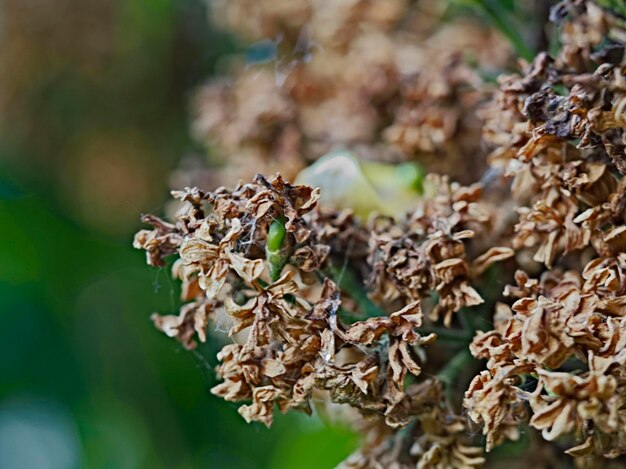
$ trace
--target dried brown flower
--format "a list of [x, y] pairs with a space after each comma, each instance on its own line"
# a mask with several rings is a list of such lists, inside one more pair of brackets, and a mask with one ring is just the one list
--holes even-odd
[[[505, 304], [499, 307], [497, 330], [486, 333], [478, 333], [470, 349], [476, 357], [488, 359], [488, 369], [475, 378], [466, 395], [465, 404], [472, 419], [481, 424], [488, 437], [488, 450], [506, 438], [514, 438], [528, 411], [533, 412], [528, 424], [542, 431], [543, 437], [550, 441], [566, 434], [582, 435], [586, 442], [584, 447], [573, 448], [569, 453], [580, 456], [589, 453], [618, 455], [620, 446], [613, 445], [610, 452], [604, 441], [617, 439], [624, 425], [622, 420], [626, 414], [623, 381], [624, 351], [622, 325], [624, 321], [613, 316], [615, 309], [605, 306], [616, 300], [613, 291], [597, 288], [594, 282], [586, 281], [577, 273], [571, 271], [563, 273], [550, 272], [543, 276], [540, 282], [532, 281], [520, 271], [516, 276], [517, 287], [508, 288], [506, 292], [519, 298], [510, 310]], [[536, 389], [531, 392], [522, 389], [529, 378], [536, 380]], [[579, 367], [579, 372], [565, 371], [552, 371], [572, 367]], [[511, 429], [501, 423], [512, 422]]]
[[[434, 320], [443, 315], [446, 326], [450, 324], [453, 312], [458, 312], [462, 307], [479, 305], [484, 301], [471, 284], [472, 264], [467, 258], [466, 243], [474, 237], [475, 231], [468, 227], [486, 231], [490, 219], [489, 213], [478, 201], [481, 194], [480, 186], [464, 187], [450, 183], [445, 179], [431, 176], [429, 180], [434, 194], [432, 198], [425, 198], [422, 207], [409, 215], [403, 224], [396, 224], [393, 220], [381, 218], [374, 220], [368, 261], [372, 267], [372, 282], [378, 295], [387, 302], [402, 297], [410, 301], [427, 299], [432, 293], [439, 296], [430, 314]], [[513, 251], [506, 248], [494, 248], [476, 259], [474, 274], [479, 275], [492, 263], [513, 256]]]

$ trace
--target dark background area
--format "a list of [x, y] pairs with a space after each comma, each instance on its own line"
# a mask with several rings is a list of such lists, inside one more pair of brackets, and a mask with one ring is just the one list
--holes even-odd
[[356, 441], [348, 431], [328, 425], [316, 417], [280, 416], [271, 430], [245, 423], [232, 406], [211, 395], [215, 346], [211, 344], [191, 355], [155, 330], [148, 318], [152, 312], [170, 313], [177, 310], [178, 292], [166, 269], [156, 271], [145, 265], [144, 254], [130, 247], [142, 212], [161, 213], [168, 196], [168, 177], [182, 157], [203, 153], [189, 138], [187, 105], [194, 88], [215, 73], [221, 58], [238, 48], [232, 39], [212, 28], [204, 2], [191, 0], [3, 0], [0, 8], [0, 293], [0, 468], [144, 467], [281, 468], [331, 467], [347, 455]]

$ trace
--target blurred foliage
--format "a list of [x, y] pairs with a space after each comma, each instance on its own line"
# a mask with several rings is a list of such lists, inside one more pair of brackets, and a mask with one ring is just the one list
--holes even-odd
[[282, 468], [331, 467], [353, 449], [354, 437], [346, 430], [328, 427], [316, 417], [279, 417], [272, 430], [246, 424], [233, 408], [209, 394], [216, 346], [209, 344], [195, 354], [186, 353], [154, 330], [149, 318], [151, 311], [173, 312], [178, 304], [178, 293], [166, 270], [153, 274], [130, 244], [141, 211], [157, 211], [167, 196], [167, 176], [181, 156], [197, 151], [189, 139], [185, 104], [193, 88], [212, 73], [219, 58], [234, 47], [229, 39], [211, 29], [201, 0], [6, 0], [0, 8], [2, 47], [0, 58], [0, 314], [0, 467], [69, 468], [73, 467]]

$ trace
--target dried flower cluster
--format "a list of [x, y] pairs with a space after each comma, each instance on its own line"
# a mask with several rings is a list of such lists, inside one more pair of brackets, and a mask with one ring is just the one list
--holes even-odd
[[451, 25], [439, 25], [437, 19], [445, 14], [443, 2], [423, 1], [409, 7], [407, 0], [294, 1], [271, 0], [229, 0], [213, 2], [213, 15], [218, 24], [252, 41], [265, 41], [253, 43], [247, 66], [235, 60], [228, 80], [219, 79], [202, 88], [196, 97], [194, 131], [197, 138], [206, 143], [216, 157], [225, 160], [220, 181], [228, 184], [251, 178], [256, 173], [272, 173], [278, 169], [284, 177], [292, 178], [310, 162], [336, 148], [350, 148], [364, 158], [379, 161], [417, 160], [427, 164], [428, 169], [467, 180], [481, 176], [474, 164], [483, 153], [480, 146], [480, 124], [475, 112], [483, 97], [481, 75], [462, 58], [467, 56], [484, 67], [498, 67], [509, 59], [509, 47], [497, 34], [475, 22], [457, 20]]
[[434, 321], [443, 315], [445, 326], [451, 325], [452, 313], [463, 308], [480, 304], [484, 301], [470, 283], [471, 279], [480, 275], [494, 262], [512, 257], [513, 251], [509, 248], [495, 247], [484, 253], [470, 263], [467, 258], [465, 241], [473, 238], [476, 230], [485, 235], [490, 219], [489, 210], [478, 202], [482, 191], [478, 184], [468, 187], [462, 187], [457, 184], [450, 184], [447, 179], [431, 175], [426, 182], [426, 186], [432, 194], [425, 194], [422, 205], [405, 220], [398, 222], [391, 218], [375, 219], [372, 227], [371, 250], [369, 260], [372, 267], [371, 283], [374, 287], [374, 293], [384, 301], [392, 301], [401, 298], [403, 302], [424, 300], [432, 292], [438, 296], [430, 314]]
[[520, 203], [513, 242], [522, 268], [538, 272], [542, 269], [523, 254], [530, 250], [534, 261], [548, 268], [536, 281], [522, 269], [515, 272], [515, 286], [506, 287], [504, 295], [517, 301], [510, 306], [500, 302], [496, 307], [493, 331], [478, 333], [470, 348], [475, 357], [487, 359], [487, 369], [474, 378], [464, 398], [470, 418], [483, 426], [488, 450], [508, 439], [518, 439], [520, 425], [527, 422], [550, 442], [566, 436], [577, 444], [566, 452], [579, 458], [579, 464], [592, 464], [600, 455], [612, 459], [625, 452], [626, 411], [624, 313], [626, 286], [622, 270], [625, 233], [624, 124], [621, 120], [625, 66], [623, 60], [626, 20], [589, 1], [564, 1], [552, 9], [552, 20], [561, 23], [562, 48], [557, 58], [541, 52], [522, 74], [500, 78], [500, 90], [486, 114], [486, 140], [495, 147], [489, 161], [513, 177], [512, 195]]
[[[207, 321], [225, 313], [230, 318], [232, 343], [224, 346], [219, 355], [218, 376], [223, 380], [211, 392], [233, 402], [252, 402], [238, 408], [244, 419], [271, 424], [275, 404], [283, 412], [293, 408], [310, 413], [313, 394], [322, 394], [332, 401], [357, 409], [383, 438], [372, 455], [369, 450], [346, 462], [379, 457], [385, 461], [386, 447], [402, 437], [399, 428], [419, 439], [410, 453], [426, 467], [445, 467], [450, 458], [465, 461], [470, 468], [482, 460], [479, 449], [467, 446], [464, 420], [448, 408], [437, 379], [421, 377], [424, 365], [432, 376], [442, 364], [428, 362], [423, 353], [438, 339], [432, 325], [441, 313], [449, 326], [454, 311], [483, 302], [473, 284], [489, 264], [512, 256], [512, 249], [493, 249], [469, 262], [465, 247], [473, 237], [472, 225], [488, 229], [489, 213], [478, 200], [479, 187], [465, 188], [431, 175], [424, 185], [433, 193], [399, 225], [387, 218], [373, 217], [368, 228], [345, 213], [324, 214], [316, 205], [320, 192], [307, 186], [292, 186], [278, 176], [270, 181], [260, 176], [232, 191], [222, 188], [210, 193], [193, 188], [173, 194], [183, 202], [174, 225], [150, 216], [144, 219], [155, 228], [137, 233], [135, 246], [146, 250], [150, 265], [163, 265], [165, 256], [176, 255], [172, 274], [182, 281], [185, 304], [178, 315], [152, 317], [157, 327], [189, 348], [206, 339]], [[437, 294], [441, 302], [432, 309], [429, 321], [424, 317], [421, 305]], [[364, 278], [375, 285], [376, 303], [367, 296]], [[415, 232], [409, 238], [400, 234], [408, 229]], [[351, 258], [342, 256], [347, 249], [355, 253]], [[349, 267], [341, 266], [348, 259]]]
[[[344, 409], [364, 436], [362, 446], [340, 466], [345, 468], [491, 468], [509, 458], [507, 451], [530, 450], [537, 467], [613, 467], [607, 461], [613, 458], [619, 468], [626, 453], [626, 16], [603, 1], [565, 0], [552, 8], [550, 19], [557, 24], [561, 49], [554, 58], [543, 51], [530, 63], [522, 62], [522, 72], [499, 77], [499, 88], [492, 92], [457, 52], [442, 54], [439, 46], [450, 35], [430, 17], [417, 21], [403, 0], [326, 2], [275, 0], [214, 2], [227, 27], [254, 40], [280, 36], [278, 52], [304, 55], [281, 65], [281, 83], [276, 83], [276, 70], [251, 67], [236, 72], [234, 82], [208, 85], [200, 94], [196, 129], [235, 162], [248, 161], [243, 171], [279, 169], [290, 176], [337, 145], [349, 147], [350, 155], [326, 156], [306, 171], [352, 182], [366, 180], [364, 158], [396, 162], [414, 158], [445, 175], [415, 175], [402, 215], [380, 214], [382, 194], [398, 183], [390, 166], [379, 164], [373, 171], [393, 180], [375, 184], [355, 196], [362, 199], [381, 196], [376, 205], [365, 200], [326, 205], [321, 189], [288, 183], [280, 175], [268, 180], [259, 175], [232, 190], [187, 189], [173, 194], [181, 202], [173, 224], [150, 215], [143, 219], [154, 227], [136, 234], [135, 247], [146, 250], [149, 265], [166, 265], [166, 258], [173, 257], [172, 275], [181, 280], [183, 305], [178, 315], [152, 316], [156, 326], [190, 350], [208, 338], [209, 323], [228, 323], [231, 341], [220, 349], [217, 373], [220, 381], [211, 391], [226, 400], [240, 404], [239, 413], [247, 420], [271, 425], [275, 409], [324, 412], [324, 404]], [[479, 151], [480, 115], [485, 149], [489, 151], [486, 167]], [[450, 180], [461, 173], [480, 182], [464, 186]], [[448, 27], [463, 38], [476, 28], [461, 29], [458, 22]], [[459, 50], [466, 51], [474, 40], [459, 41]], [[477, 114], [482, 97], [491, 97]], [[421, 36], [406, 35], [416, 27]]]

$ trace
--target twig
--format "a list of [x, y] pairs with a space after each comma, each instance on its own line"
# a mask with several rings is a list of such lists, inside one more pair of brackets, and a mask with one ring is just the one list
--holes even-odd
[[383, 311], [371, 301], [367, 294], [366, 290], [353, 271], [348, 268], [339, 269], [332, 264], [327, 270], [328, 276], [333, 279], [340, 289], [346, 291], [355, 301], [364, 315], [368, 317], [375, 317], [385, 315]]
[[452, 357], [436, 376], [445, 386], [445, 394], [449, 402], [452, 402], [453, 392], [452, 386], [458, 377], [474, 359], [467, 348], [464, 348]]

